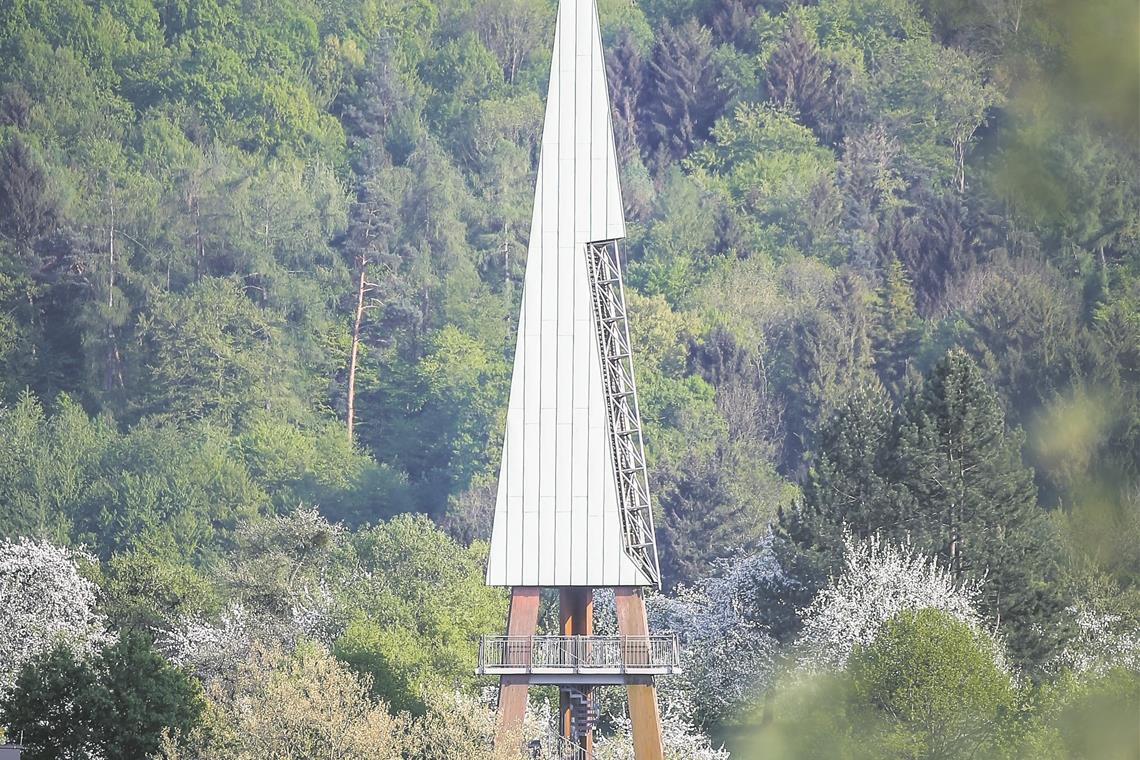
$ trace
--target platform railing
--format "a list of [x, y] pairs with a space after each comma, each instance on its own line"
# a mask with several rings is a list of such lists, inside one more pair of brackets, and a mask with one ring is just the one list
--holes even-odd
[[663, 674], [679, 671], [679, 649], [674, 634], [657, 634], [648, 636], [485, 636], [480, 640], [478, 673], [483, 674], [512, 673], [589, 673], [593, 672]]

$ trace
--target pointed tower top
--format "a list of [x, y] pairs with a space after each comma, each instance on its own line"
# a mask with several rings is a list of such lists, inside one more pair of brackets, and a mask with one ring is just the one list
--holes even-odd
[[[594, 0], [562, 0], [559, 4], [518, 334], [487, 577], [488, 585], [523, 586], [656, 586], [656, 561], [631, 367], [619, 368], [616, 382], [605, 373], [615, 354], [610, 337], [628, 342], [617, 257], [602, 255], [626, 235], [597, 10]], [[641, 522], [630, 529], [628, 468], [622, 464], [621, 452], [635, 444], [639, 461], [638, 499], [644, 491]], [[615, 426], [615, 395], [629, 394], [637, 428]], [[599, 266], [612, 273], [599, 280]], [[598, 281], [613, 289], [600, 294]], [[628, 392], [614, 389], [627, 382]]]

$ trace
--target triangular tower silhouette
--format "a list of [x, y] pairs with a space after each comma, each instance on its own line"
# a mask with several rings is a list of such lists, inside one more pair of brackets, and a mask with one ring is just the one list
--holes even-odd
[[[512, 588], [507, 636], [485, 637], [480, 646], [480, 673], [500, 675], [498, 741], [514, 741], [520, 732], [529, 684], [560, 685], [562, 756], [585, 760], [592, 756], [593, 687], [607, 684], [626, 685], [637, 760], [660, 760], [662, 749], [654, 676], [677, 671], [676, 641], [671, 635], [649, 635], [642, 591], [659, 585], [659, 573], [617, 241], [626, 236], [598, 15], [595, 0], [560, 0], [557, 20], [518, 333], [486, 583]], [[593, 636], [593, 589], [614, 588], [620, 636]], [[539, 594], [542, 587], [560, 589], [560, 635], [536, 636]]]

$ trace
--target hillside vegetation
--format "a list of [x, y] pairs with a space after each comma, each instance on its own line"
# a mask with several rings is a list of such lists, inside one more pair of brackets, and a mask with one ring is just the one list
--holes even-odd
[[[555, 10], [552, 0], [8, 0], [0, 4], [0, 539], [0, 722], [38, 758], [483, 758], [492, 722], [473, 675], [476, 635], [502, 629], [506, 597], [482, 584], [521, 291]], [[623, 246], [665, 589], [650, 602], [655, 622], [681, 634], [687, 674], [663, 689], [670, 752], [677, 758], [720, 758], [703, 734], [728, 742], [735, 757], [1132, 757], [1140, 689], [1140, 24], [1135, 2], [1037, 0], [599, 0], [629, 235]], [[617, 693], [608, 702], [599, 760], [631, 757]], [[46, 727], [39, 716], [58, 703], [72, 710]]]

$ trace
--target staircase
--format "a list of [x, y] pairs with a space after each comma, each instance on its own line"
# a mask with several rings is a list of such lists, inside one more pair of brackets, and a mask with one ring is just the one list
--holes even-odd
[[660, 589], [660, 574], [650, 502], [640, 415], [632, 364], [632, 355], [623, 285], [616, 241], [610, 240], [587, 244], [587, 262], [607, 407], [614, 470], [616, 474], [625, 552], [652, 583]]
[[591, 754], [583, 747], [559, 736], [552, 732], [542, 739], [538, 739], [528, 742], [524, 748], [524, 756], [529, 760], [579, 760], [583, 759], [592, 760]]
[[599, 710], [596, 702], [589, 693], [573, 688], [563, 688], [562, 693], [567, 697], [570, 707], [570, 739], [574, 742], [580, 742], [582, 738], [596, 727], [599, 717]]

